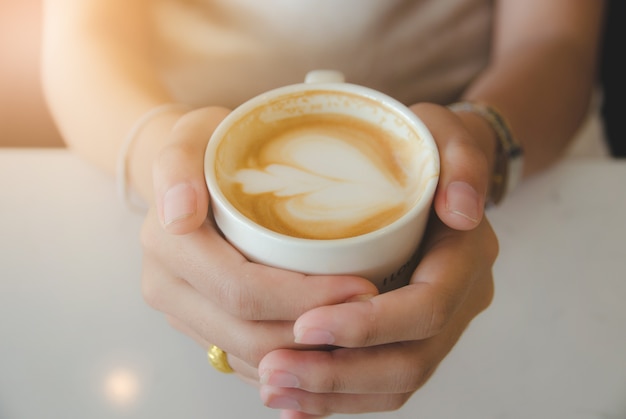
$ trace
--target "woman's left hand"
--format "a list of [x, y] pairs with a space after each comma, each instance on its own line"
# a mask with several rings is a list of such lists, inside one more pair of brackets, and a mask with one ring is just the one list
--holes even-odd
[[261, 397], [267, 406], [284, 409], [282, 419], [301, 419], [332, 414], [395, 410], [404, 404], [415, 391], [425, 383], [455, 344], [471, 320], [490, 304], [493, 293], [492, 268], [498, 253], [498, 240], [483, 213], [488, 186], [490, 160], [495, 147], [489, 129], [481, 119], [471, 115], [464, 115], [464, 120], [444, 107], [430, 104], [418, 104], [411, 108], [426, 124], [437, 142], [441, 163], [441, 172], [432, 215], [422, 245], [422, 258], [408, 286], [366, 300], [315, 308], [301, 315], [293, 326], [296, 342], [302, 344], [330, 344], [337, 348], [329, 351], [280, 349], [268, 353], [260, 362], [258, 372], [261, 382]]
[[425, 383], [457, 341], [472, 319], [490, 304], [493, 293], [492, 267], [498, 252], [497, 238], [485, 217], [476, 229], [465, 231], [452, 230], [434, 217], [424, 241], [424, 255], [408, 286], [369, 299], [312, 309], [298, 318], [294, 326], [296, 342], [308, 344], [331, 344], [338, 348], [331, 350], [299, 350], [281, 349], [270, 352], [260, 362], [258, 372], [261, 379], [261, 397], [267, 406], [284, 409], [281, 418], [300, 419], [323, 416], [335, 413], [353, 413], [394, 410], [402, 406], [416, 390]]

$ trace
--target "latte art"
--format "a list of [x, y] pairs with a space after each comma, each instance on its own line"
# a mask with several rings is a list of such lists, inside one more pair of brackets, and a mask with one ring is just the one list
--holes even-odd
[[[370, 231], [377, 219], [380, 224], [381, 214], [403, 212], [405, 195], [402, 185], [374, 161], [356, 147], [335, 138], [299, 130], [271, 145], [276, 149], [276, 162], [257, 169], [242, 169], [235, 174], [235, 181], [241, 184], [244, 194], [254, 195], [267, 194], [271, 195], [265, 202], [275, 208], [268, 208], [274, 217], [295, 234], [307, 237], [321, 235], [325, 237], [336, 233], [339, 237]], [[367, 231], [358, 232], [359, 226]]]
[[236, 154], [231, 150], [227, 153], [231, 157], [220, 159], [220, 170], [216, 173], [221, 189], [231, 203], [246, 216], [258, 224], [282, 234], [308, 239], [330, 239], [352, 237], [371, 232], [391, 223], [403, 215], [416, 201], [415, 174], [409, 173], [406, 154], [412, 150], [381, 127], [347, 116], [318, 114], [301, 116], [263, 125], [259, 124], [254, 131], [254, 140], [241, 145]]

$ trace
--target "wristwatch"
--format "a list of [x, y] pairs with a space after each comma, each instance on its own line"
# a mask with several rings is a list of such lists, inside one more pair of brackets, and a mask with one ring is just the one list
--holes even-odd
[[478, 115], [484, 118], [490, 125], [494, 131], [497, 139], [496, 154], [487, 204], [490, 205], [499, 205], [509, 193], [518, 185], [522, 178], [524, 153], [521, 144], [515, 139], [507, 122], [500, 112], [491, 106], [483, 103], [477, 102], [466, 101], [453, 103], [447, 107], [454, 112], [470, 112]]

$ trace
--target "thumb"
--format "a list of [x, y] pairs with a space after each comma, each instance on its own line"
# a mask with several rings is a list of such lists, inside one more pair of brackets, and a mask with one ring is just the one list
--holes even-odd
[[478, 226], [483, 216], [486, 197], [489, 186], [490, 161], [488, 156], [493, 154], [494, 141], [493, 135], [483, 121], [471, 114], [460, 116], [441, 106], [423, 103], [410, 107], [428, 127], [436, 141], [439, 150], [441, 167], [438, 187], [434, 200], [434, 207], [438, 216], [448, 227], [459, 230], [469, 230]]
[[161, 222], [165, 230], [174, 234], [185, 234], [193, 231], [203, 224], [208, 214], [209, 202], [209, 196], [204, 176], [204, 155], [206, 146], [214, 130], [229, 112], [226, 108], [208, 107], [190, 112], [181, 117], [174, 127], [170, 135], [168, 143], [162, 148], [154, 162], [153, 175], [156, 208]]

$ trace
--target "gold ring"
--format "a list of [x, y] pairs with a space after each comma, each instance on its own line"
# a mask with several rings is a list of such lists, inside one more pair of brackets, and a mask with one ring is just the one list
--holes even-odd
[[211, 345], [208, 350], [207, 354], [209, 363], [218, 371], [224, 373], [233, 373], [234, 371], [228, 362], [227, 353], [215, 345]]

